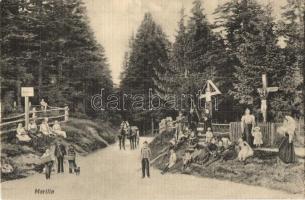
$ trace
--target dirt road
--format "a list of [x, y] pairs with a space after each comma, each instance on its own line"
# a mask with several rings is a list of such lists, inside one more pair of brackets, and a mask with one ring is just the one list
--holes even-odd
[[[70, 200], [86, 200], [97, 199], [95, 200], [115, 199], [119, 200], [126, 199], [138, 200], [149, 199], [192, 199], [215, 198], [302, 198], [303, 196], [290, 194], [280, 191], [272, 190], [260, 187], [251, 186], [224, 181], [205, 178], [199, 178], [187, 175], [171, 174], [161, 175], [159, 171], [155, 169], [151, 169], [151, 179], [142, 179], [140, 170], [139, 149], [131, 151], [127, 145], [127, 151], [119, 151], [117, 144], [94, 153], [86, 157], [79, 158], [78, 162], [81, 167], [81, 175], [77, 176], [66, 173], [64, 174], [52, 174], [51, 180], [45, 180], [44, 174], [39, 174], [23, 179], [6, 182], [2, 183], [2, 199], [35, 200], [35, 199]], [[35, 189], [46, 190], [54, 194], [35, 194]], [[141, 138], [141, 144], [145, 138]], [[65, 169], [67, 169], [67, 163], [65, 163]]]

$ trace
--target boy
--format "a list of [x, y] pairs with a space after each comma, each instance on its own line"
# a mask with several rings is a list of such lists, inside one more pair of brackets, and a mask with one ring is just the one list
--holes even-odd
[[141, 150], [141, 156], [142, 172], [142, 178], [145, 178], [145, 174], [149, 179], [150, 177], [149, 167], [150, 163], [149, 163], [151, 155], [151, 151], [149, 147], [148, 148], [148, 144], [146, 140], [143, 144], [144, 145]]

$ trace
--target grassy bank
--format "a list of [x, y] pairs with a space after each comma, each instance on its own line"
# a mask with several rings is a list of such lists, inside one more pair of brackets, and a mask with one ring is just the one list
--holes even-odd
[[[304, 162], [299, 161], [298, 163], [292, 164], [284, 164], [278, 161], [276, 153], [255, 152], [254, 156], [250, 158], [244, 163], [236, 160], [224, 161], [219, 160], [210, 164], [209, 166], [203, 165], [193, 164], [185, 171], [182, 170], [182, 158], [188, 145], [184, 144], [177, 149], [177, 162], [174, 167], [169, 171], [172, 173], [184, 173], [196, 176], [212, 178], [247, 184], [282, 190], [292, 193], [304, 193]], [[173, 133], [167, 133], [163, 136], [158, 135], [150, 145], [152, 152], [154, 158], [160, 154], [168, 145], [169, 140], [173, 137]], [[163, 169], [168, 161], [169, 154], [161, 157], [153, 164], [156, 168]]]
[[[17, 144], [12, 134], [8, 136], [2, 136], [1, 141], [1, 159], [2, 163], [8, 163], [12, 166], [14, 171], [11, 173], [5, 174], [1, 174], [1, 181], [5, 181], [25, 177], [38, 172], [42, 172], [42, 167], [39, 163], [39, 159], [47, 147], [52, 145], [59, 139], [58, 137], [52, 138], [43, 137], [30, 144]], [[117, 132], [116, 128], [105, 122], [94, 121], [82, 119], [71, 118], [67, 123], [63, 123], [62, 128], [67, 134], [67, 138], [61, 140], [65, 145], [72, 144], [74, 145], [78, 154], [83, 156], [89, 154], [89, 153], [99, 149], [104, 148], [109, 144], [115, 143], [115, 135]]]

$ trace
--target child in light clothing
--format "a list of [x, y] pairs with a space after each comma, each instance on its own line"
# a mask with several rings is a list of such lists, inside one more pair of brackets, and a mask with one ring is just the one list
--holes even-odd
[[213, 137], [213, 133], [210, 127], [207, 129], [206, 136], [206, 143], [211, 143], [211, 141]]
[[254, 140], [253, 144], [257, 147], [261, 147], [262, 143], [263, 145], [262, 134], [260, 130], [260, 127], [255, 127], [252, 134], [254, 138]]

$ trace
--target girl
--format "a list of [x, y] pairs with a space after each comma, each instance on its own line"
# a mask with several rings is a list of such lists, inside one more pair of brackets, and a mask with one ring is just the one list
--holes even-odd
[[252, 134], [254, 138], [254, 142], [252, 143], [256, 146], [254, 147], [261, 147], [262, 143], [263, 145], [262, 134], [260, 130], [260, 127], [256, 126], [258, 127], [255, 127]]
[[69, 173], [72, 173], [73, 171], [74, 169], [74, 172], [77, 167], [75, 160], [76, 156], [76, 154], [75, 149], [73, 145], [69, 145], [68, 150], [68, 155], [67, 157], [69, 165]]

